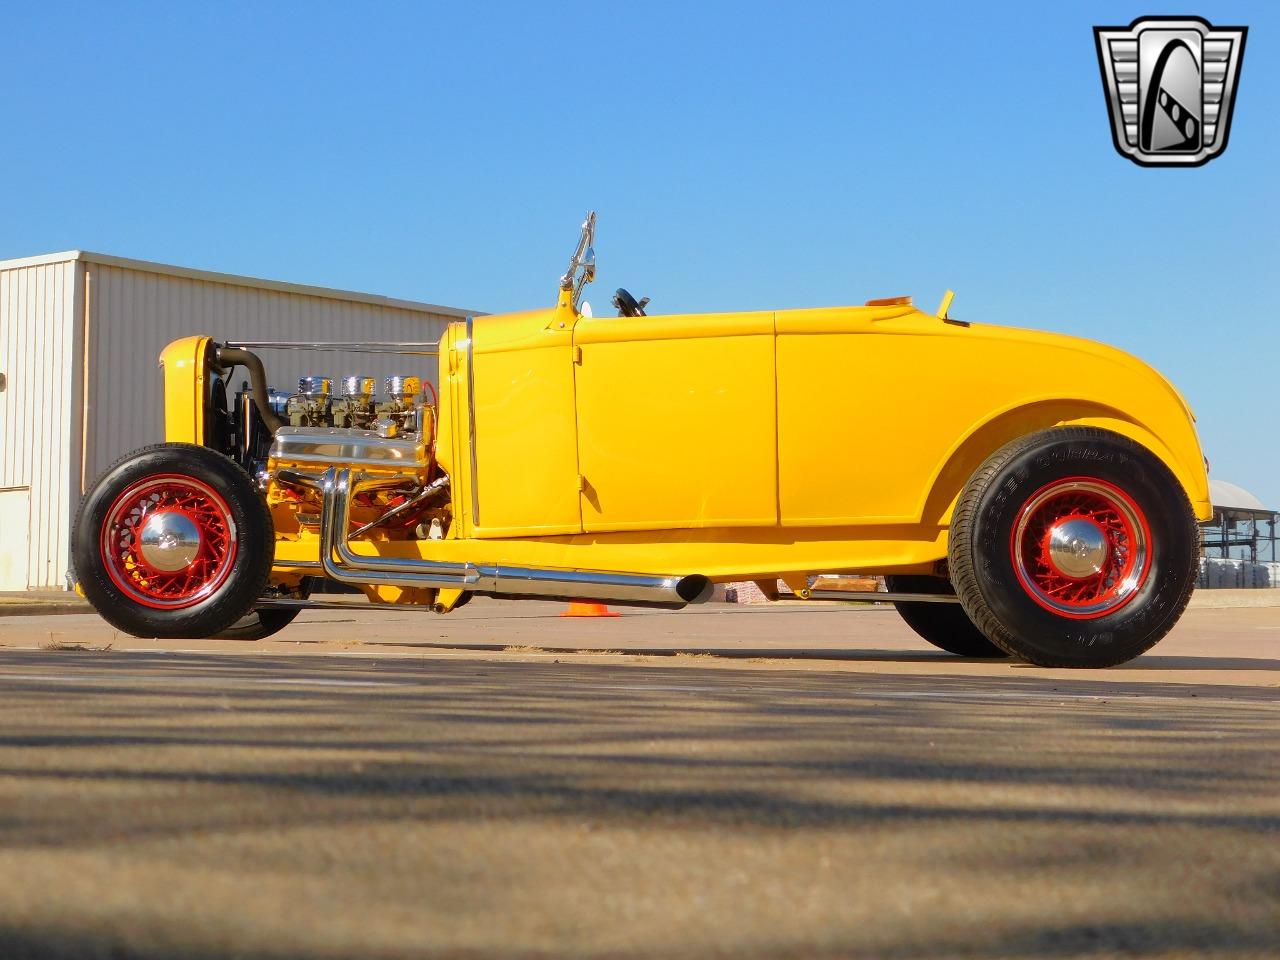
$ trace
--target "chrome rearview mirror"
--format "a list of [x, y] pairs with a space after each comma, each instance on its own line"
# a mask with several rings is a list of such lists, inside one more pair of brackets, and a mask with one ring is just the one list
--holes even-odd
[[573, 291], [573, 307], [577, 309], [583, 287], [594, 280], [596, 273], [595, 255], [593, 246], [596, 222], [596, 211], [589, 211], [582, 224], [580, 238], [567, 270], [560, 280], [560, 289]]

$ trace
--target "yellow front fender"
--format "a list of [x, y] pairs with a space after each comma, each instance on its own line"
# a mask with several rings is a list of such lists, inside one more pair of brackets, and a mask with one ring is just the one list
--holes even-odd
[[166, 441], [203, 444], [205, 439], [205, 393], [208, 359], [212, 338], [205, 336], [193, 336], [173, 341], [163, 350], [159, 359], [164, 379], [164, 417]]

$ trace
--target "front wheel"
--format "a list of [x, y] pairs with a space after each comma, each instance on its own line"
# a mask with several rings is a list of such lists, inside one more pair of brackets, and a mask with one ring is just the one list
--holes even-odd
[[960, 496], [951, 525], [949, 559], [951, 579], [968, 617], [992, 642], [1015, 657], [1043, 666], [1108, 667], [1130, 660], [1153, 646], [1176, 624], [1190, 599], [1198, 567], [1198, 528], [1183, 486], [1161, 460], [1129, 438], [1096, 428], [1066, 427], [1047, 430], [1009, 443], [981, 466]]
[[84, 594], [103, 618], [122, 631], [138, 637], [207, 638], [226, 630], [248, 613], [261, 595], [273, 561], [274, 537], [270, 514], [247, 474], [228, 458], [208, 448], [186, 444], [162, 444], [141, 449], [117, 462], [87, 493], [81, 505], [72, 540], [73, 562]]

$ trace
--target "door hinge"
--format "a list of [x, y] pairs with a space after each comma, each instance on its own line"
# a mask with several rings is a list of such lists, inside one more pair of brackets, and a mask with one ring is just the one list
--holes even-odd
[[578, 365], [582, 364], [582, 359], [583, 359], [581, 346], [575, 345], [573, 348], [573, 363]]
[[580, 493], [584, 493], [587, 487], [585, 476], [581, 474], [577, 474], [577, 491]]

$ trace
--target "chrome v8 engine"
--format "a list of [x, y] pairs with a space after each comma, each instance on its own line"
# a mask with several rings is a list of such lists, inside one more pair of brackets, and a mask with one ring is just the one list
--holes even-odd
[[440, 472], [434, 456], [435, 407], [419, 400], [420, 380], [408, 376], [387, 378], [388, 401], [374, 403], [371, 377], [345, 377], [342, 398], [330, 398], [328, 378], [310, 377], [301, 380], [299, 393], [289, 398], [287, 412], [291, 426], [280, 425], [272, 439], [263, 476], [279, 532], [285, 536], [295, 521], [299, 530], [319, 525], [322, 500], [322, 479], [328, 469], [348, 469], [362, 476], [361, 492], [352, 499], [350, 539], [366, 535], [390, 539], [443, 538], [450, 520], [448, 500], [449, 477]]

